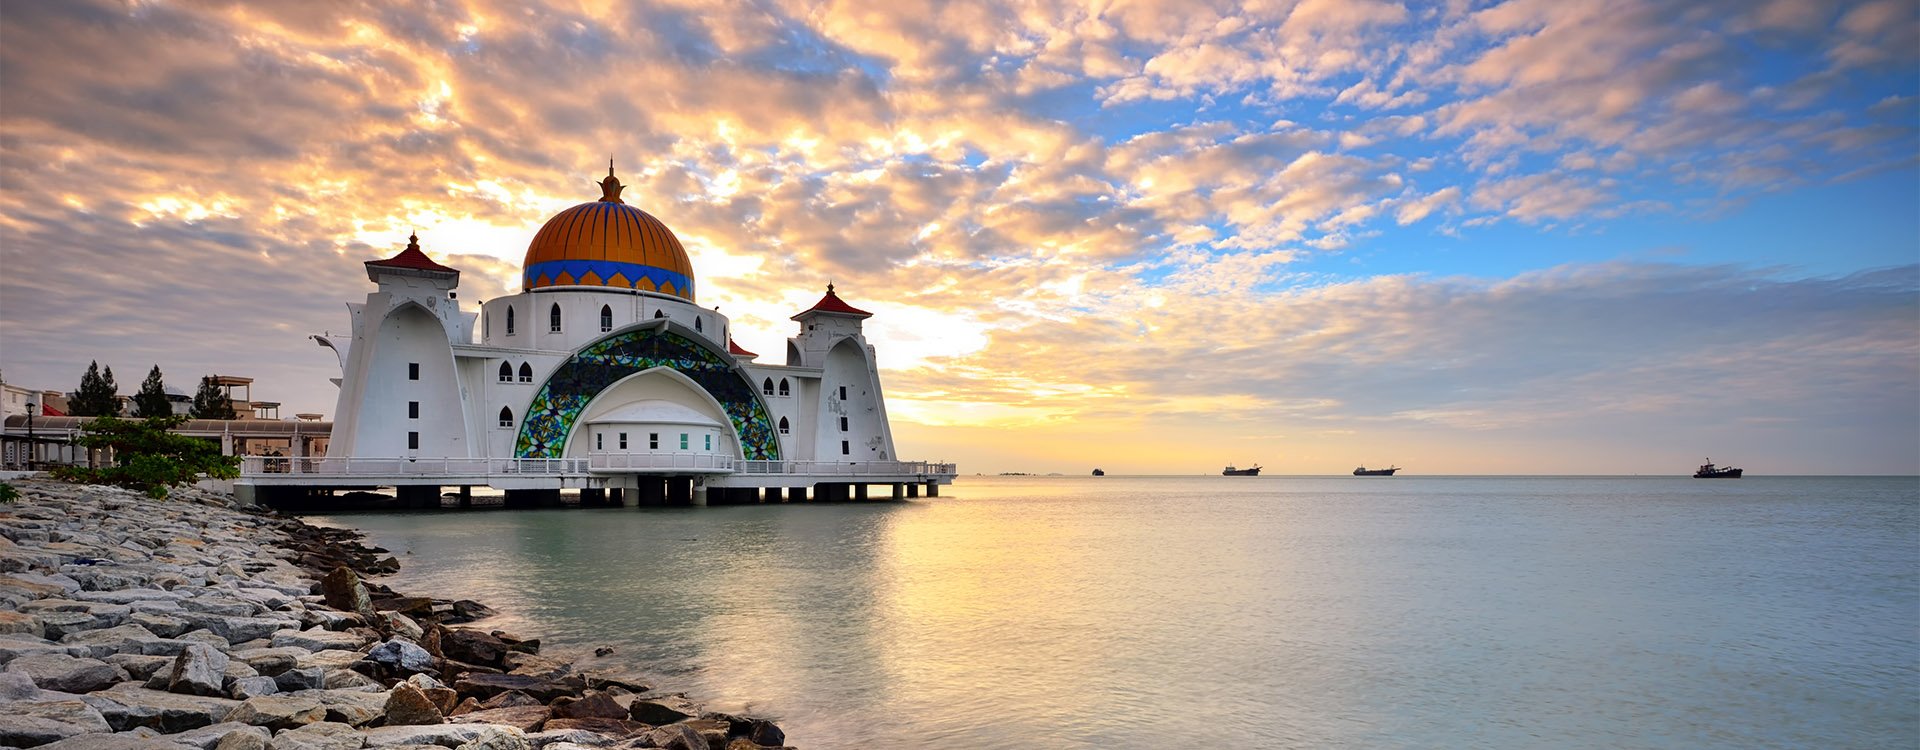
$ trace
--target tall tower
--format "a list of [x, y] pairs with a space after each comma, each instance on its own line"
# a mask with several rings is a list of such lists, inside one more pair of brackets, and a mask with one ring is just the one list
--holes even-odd
[[342, 384], [329, 450], [338, 455], [414, 457], [468, 456], [465, 422], [452, 344], [470, 340], [472, 319], [461, 312], [453, 294], [460, 272], [430, 260], [421, 250], [414, 235], [405, 249], [391, 258], [364, 262], [370, 280], [379, 286], [361, 305], [349, 305], [354, 333], [344, 360]]
[[818, 417], [811, 445], [814, 460], [827, 461], [897, 460], [884, 404], [873, 348], [863, 336], [863, 321], [873, 315], [848, 304], [838, 297], [831, 283], [825, 294], [812, 308], [791, 317], [802, 325], [799, 334], [789, 340], [787, 365], [820, 369], [821, 373], [816, 400]]

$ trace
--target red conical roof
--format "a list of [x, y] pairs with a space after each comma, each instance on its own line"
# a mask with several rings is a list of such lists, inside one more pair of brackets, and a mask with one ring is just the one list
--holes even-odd
[[729, 353], [737, 356], [741, 356], [750, 359], [757, 357], [757, 354], [744, 349], [737, 344], [729, 336], [728, 343], [728, 349]]
[[811, 313], [830, 313], [854, 316], [862, 318], [871, 317], [872, 313], [852, 307], [840, 299], [835, 292], [831, 282], [827, 287], [826, 294], [810, 309], [794, 316], [796, 320]]
[[419, 248], [417, 235], [410, 235], [407, 247], [398, 254], [388, 259], [366, 261], [365, 265], [372, 267], [403, 268], [408, 269], [452, 273], [458, 273], [457, 270], [434, 262]]

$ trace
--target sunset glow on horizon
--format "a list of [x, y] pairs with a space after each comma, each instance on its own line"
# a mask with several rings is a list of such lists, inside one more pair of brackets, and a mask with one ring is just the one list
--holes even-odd
[[713, 5], [694, 2], [227, 3], [78, 1], [7, 5], [0, 28], [0, 374], [9, 384], [72, 391], [90, 359], [112, 368], [125, 395], [155, 363], [184, 392], [206, 373], [244, 375], [285, 413], [334, 411], [338, 360], [305, 336], [348, 328], [347, 304], [371, 291], [361, 262], [394, 255], [415, 231], [432, 259], [459, 269], [462, 307], [516, 291], [532, 235], [555, 212], [596, 198], [610, 158], [632, 204], [671, 226], [693, 260], [700, 303], [729, 315], [737, 344], [779, 363], [794, 322], [828, 285], [866, 311], [900, 457], [958, 462], [961, 472], [1193, 474], [1258, 463], [1270, 473], [1326, 474], [1393, 462], [1417, 474], [1684, 474], [1708, 456], [1762, 474], [1920, 474], [1920, 12], [1911, 0], [1633, 1], [943, 3], [858, 0]]

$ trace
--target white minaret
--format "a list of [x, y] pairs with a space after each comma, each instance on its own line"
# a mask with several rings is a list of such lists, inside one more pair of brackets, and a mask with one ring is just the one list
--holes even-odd
[[873, 315], [844, 303], [829, 284], [825, 295], [815, 306], [792, 317], [802, 325], [799, 334], [789, 340], [788, 365], [820, 369], [817, 394], [808, 394], [816, 405], [813, 436], [809, 458], [822, 461], [897, 460], [881, 391], [873, 348], [863, 336], [863, 321]]
[[342, 386], [330, 441], [330, 453], [346, 456], [461, 457], [470, 455], [452, 344], [471, 341], [472, 316], [462, 313], [454, 296], [460, 272], [432, 261], [419, 248], [417, 237], [410, 237], [408, 247], [392, 258], [365, 262], [369, 279], [379, 286], [361, 305], [349, 304], [352, 321], [352, 339], [344, 358]]

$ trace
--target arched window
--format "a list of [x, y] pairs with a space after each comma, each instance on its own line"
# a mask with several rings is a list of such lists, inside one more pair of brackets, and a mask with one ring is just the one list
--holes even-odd
[[790, 390], [788, 380], [784, 378], [779, 382], [778, 391], [778, 395], [782, 396], [786, 396], [790, 395]]
[[766, 378], [763, 384], [763, 391], [765, 395], [773, 396], [775, 392], [773, 382], [770, 378]]
[[703, 331], [703, 318], [696, 317], [696, 323], [695, 325], [696, 331]]
[[656, 310], [654, 318], [665, 318], [664, 311], [660, 310]]
[[515, 313], [513, 307], [508, 307], [506, 311], [506, 335], [514, 335], [516, 330]]
[[781, 434], [789, 434], [789, 422], [786, 417], [782, 417], [778, 424], [778, 429]]
[[500, 382], [512, 382], [514, 377], [512, 368], [509, 362], [503, 361], [500, 366], [498, 374], [498, 378]]
[[533, 379], [533, 371], [528, 363], [523, 362], [519, 368], [518, 373], [519, 381], [525, 383], [530, 383]]
[[609, 306], [603, 305], [600, 315], [600, 323], [601, 333], [610, 332], [613, 328], [613, 321], [612, 312]]
[[503, 406], [499, 413], [499, 426], [505, 428], [509, 428], [513, 426], [513, 415], [510, 407]]
[[483, 340], [490, 337], [490, 318], [483, 313], [481, 316], [483, 325]]
[[550, 313], [549, 317], [550, 325], [550, 332], [558, 333], [562, 331], [562, 315], [561, 310], [556, 302], [550, 308]]

